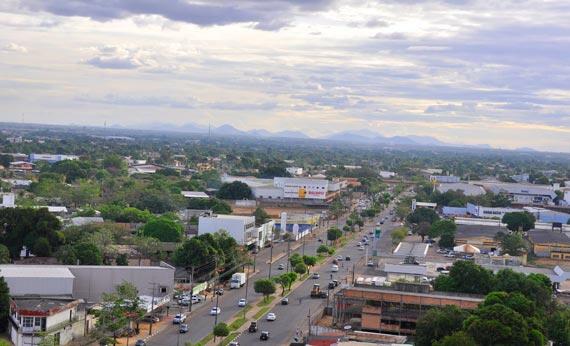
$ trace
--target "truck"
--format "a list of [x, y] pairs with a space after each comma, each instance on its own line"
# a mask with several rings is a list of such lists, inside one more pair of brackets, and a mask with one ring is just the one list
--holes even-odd
[[321, 290], [319, 284], [314, 284], [312, 289], [310, 293], [310, 297], [313, 298], [327, 298], [328, 295], [327, 292]]
[[230, 283], [230, 287], [231, 289], [235, 288], [239, 288], [243, 286], [245, 284], [246, 280], [246, 274], [242, 272], [238, 272], [240, 273], [234, 273], [231, 278]]

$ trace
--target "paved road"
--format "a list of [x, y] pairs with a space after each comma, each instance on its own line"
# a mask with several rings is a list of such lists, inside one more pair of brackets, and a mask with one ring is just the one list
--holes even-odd
[[[314, 283], [319, 283], [322, 288], [327, 288], [330, 277], [331, 257], [321, 268], [320, 273], [322, 277], [318, 280], [309, 279], [289, 295], [289, 305], [283, 306], [278, 304], [272, 311], [277, 315], [277, 321], [271, 322], [266, 321], [264, 315], [259, 322], [259, 331], [255, 333], [244, 332], [237, 340], [243, 345], [265, 344], [264, 341], [259, 340], [260, 330], [270, 331], [270, 344], [285, 345], [291, 343], [298, 330], [306, 334], [308, 330], [308, 320], [309, 310], [312, 316], [326, 306], [326, 299], [310, 299], [309, 294]], [[351, 256], [351, 262], [343, 261], [339, 273], [333, 273], [335, 279], [346, 280], [351, 283], [353, 266], [356, 265], [356, 275], [371, 269], [366, 267], [364, 258], [365, 252], [357, 248], [356, 243], [361, 240], [363, 235], [367, 234], [375, 228], [375, 222], [371, 222], [365, 226], [361, 234], [343, 248], [337, 251], [335, 255]], [[391, 251], [391, 244], [390, 233], [394, 228], [399, 227], [399, 223], [388, 222], [381, 226], [383, 231], [379, 243], [384, 245], [388, 239], [388, 247], [382, 246], [382, 250]], [[377, 219], [388, 216], [389, 207]]]
[[[212, 330], [215, 321], [215, 317], [209, 315], [210, 309], [217, 304], [209, 299], [205, 302], [193, 305], [191, 317], [186, 321], [189, 326], [189, 332], [186, 334], [179, 334], [177, 325], [170, 326], [151, 338], [147, 343], [150, 346], [159, 346], [182, 345], [186, 342], [197, 342], [209, 334]], [[221, 313], [218, 317], [218, 322], [227, 321], [242, 309], [237, 306], [239, 299], [245, 297], [246, 287], [241, 287], [243, 288], [230, 290], [226, 289], [224, 295], [219, 297], [218, 305], [221, 307]], [[250, 278], [247, 298], [248, 302], [253, 303], [263, 297], [253, 291], [253, 282], [257, 279], [269, 276], [269, 264], [267, 264], [270, 258], [271, 249], [265, 248], [260, 251], [256, 258], [256, 268], [257, 274]], [[317, 241], [318, 235], [314, 238], [308, 236], [305, 242], [305, 254], [315, 254], [317, 248], [321, 243]], [[275, 258], [280, 254], [287, 252], [287, 243], [275, 243], [273, 249], [273, 258]], [[277, 267], [279, 263], [287, 264], [286, 256], [272, 264], [271, 276], [280, 275], [284, 271], [279, 271]], [[169, 312], [176, 313], [179, 311], [179, 307], [172, 307]], [[315, 234], [319, 234], [327, 228], [326, 223], [323, 228], [317, 230]], [[292, 252], [302, 253], [303, 246]], [[339, 223], [344, 224], [344, 218], [340, 218]], [[182, 307], [182, 311], [187, 312], [187, 307]], [[291, 242], [291, 247], [294, 247], [297, 243]], [[327, 237], [323, 235], [319, 235], [323, 240]], [[331, 221], [330, 226], [335, 222]]]

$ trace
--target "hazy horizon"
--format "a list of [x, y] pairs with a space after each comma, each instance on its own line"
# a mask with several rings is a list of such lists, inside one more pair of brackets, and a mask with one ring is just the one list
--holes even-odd
[[570, 81], [566, 59], [570, 50], [570, 3], [510, 0], [495, 2], [475, 0], [403, 1], [267, 0], [219, 1], [115, 1], [112, 5], [84, 0], [10, 0], [0, 5], [0, 99], [2, 103], [0, 121], [59, 124], [136, 127], [151, 123], [231, 125], [241, 130], [299, 131], [316, 138], [328, 133], [364, 129], [388, 136], [430, 136], [446, 143], [476, 145], [482, 144], [511, 149], [524, 147], [557, 152], [570, 150]]

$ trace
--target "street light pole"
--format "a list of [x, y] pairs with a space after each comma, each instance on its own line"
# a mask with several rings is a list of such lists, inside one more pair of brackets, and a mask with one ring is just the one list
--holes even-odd
[[[249, 263], [248, 265], [248, 270], [246, 274], [245, 291], [245, 296], [246, 306], [247, 304], [248, 291], [249, 275]], [[243, 313], [243, 318], [245, 319], [246, 310], [244, 306]]]
[[287, 272], [289, 272], [289, 266], [290, 260], [289, 262], [290, 254], [290, 238], [288, 238], [287, 243]]
[[272, 261], [273, 244], [272, 245], [270, 248], [270, 254], [269, 267], [268, 278], [271, 278]]

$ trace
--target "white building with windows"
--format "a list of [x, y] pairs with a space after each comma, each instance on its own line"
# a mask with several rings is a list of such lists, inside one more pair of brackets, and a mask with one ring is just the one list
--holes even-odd
[[29, 161], [33, 163], [35, 163], [39, 161], [45, 161], [49, 163], [54, 163], [66, 160], [78, 160], [80, 156], [73, 155], [51, 154], [40, 154], [32, 153], [29, 157]]
[[286, 170], [288, 173], [294, 176], [299, 176], [303, 174], [303, 168], [301, 167], [287, 167]]
[[257, 243], [258, 236], [255, 225], [255, 216], [221, 215], [212, 215], [210, 216], [199, 216], [198, 233], [199, 235], [207, 233], [214, 233], [223, 230], [227, 231], [231, 237], [235, 239], [238, 244], [248, 246]]

